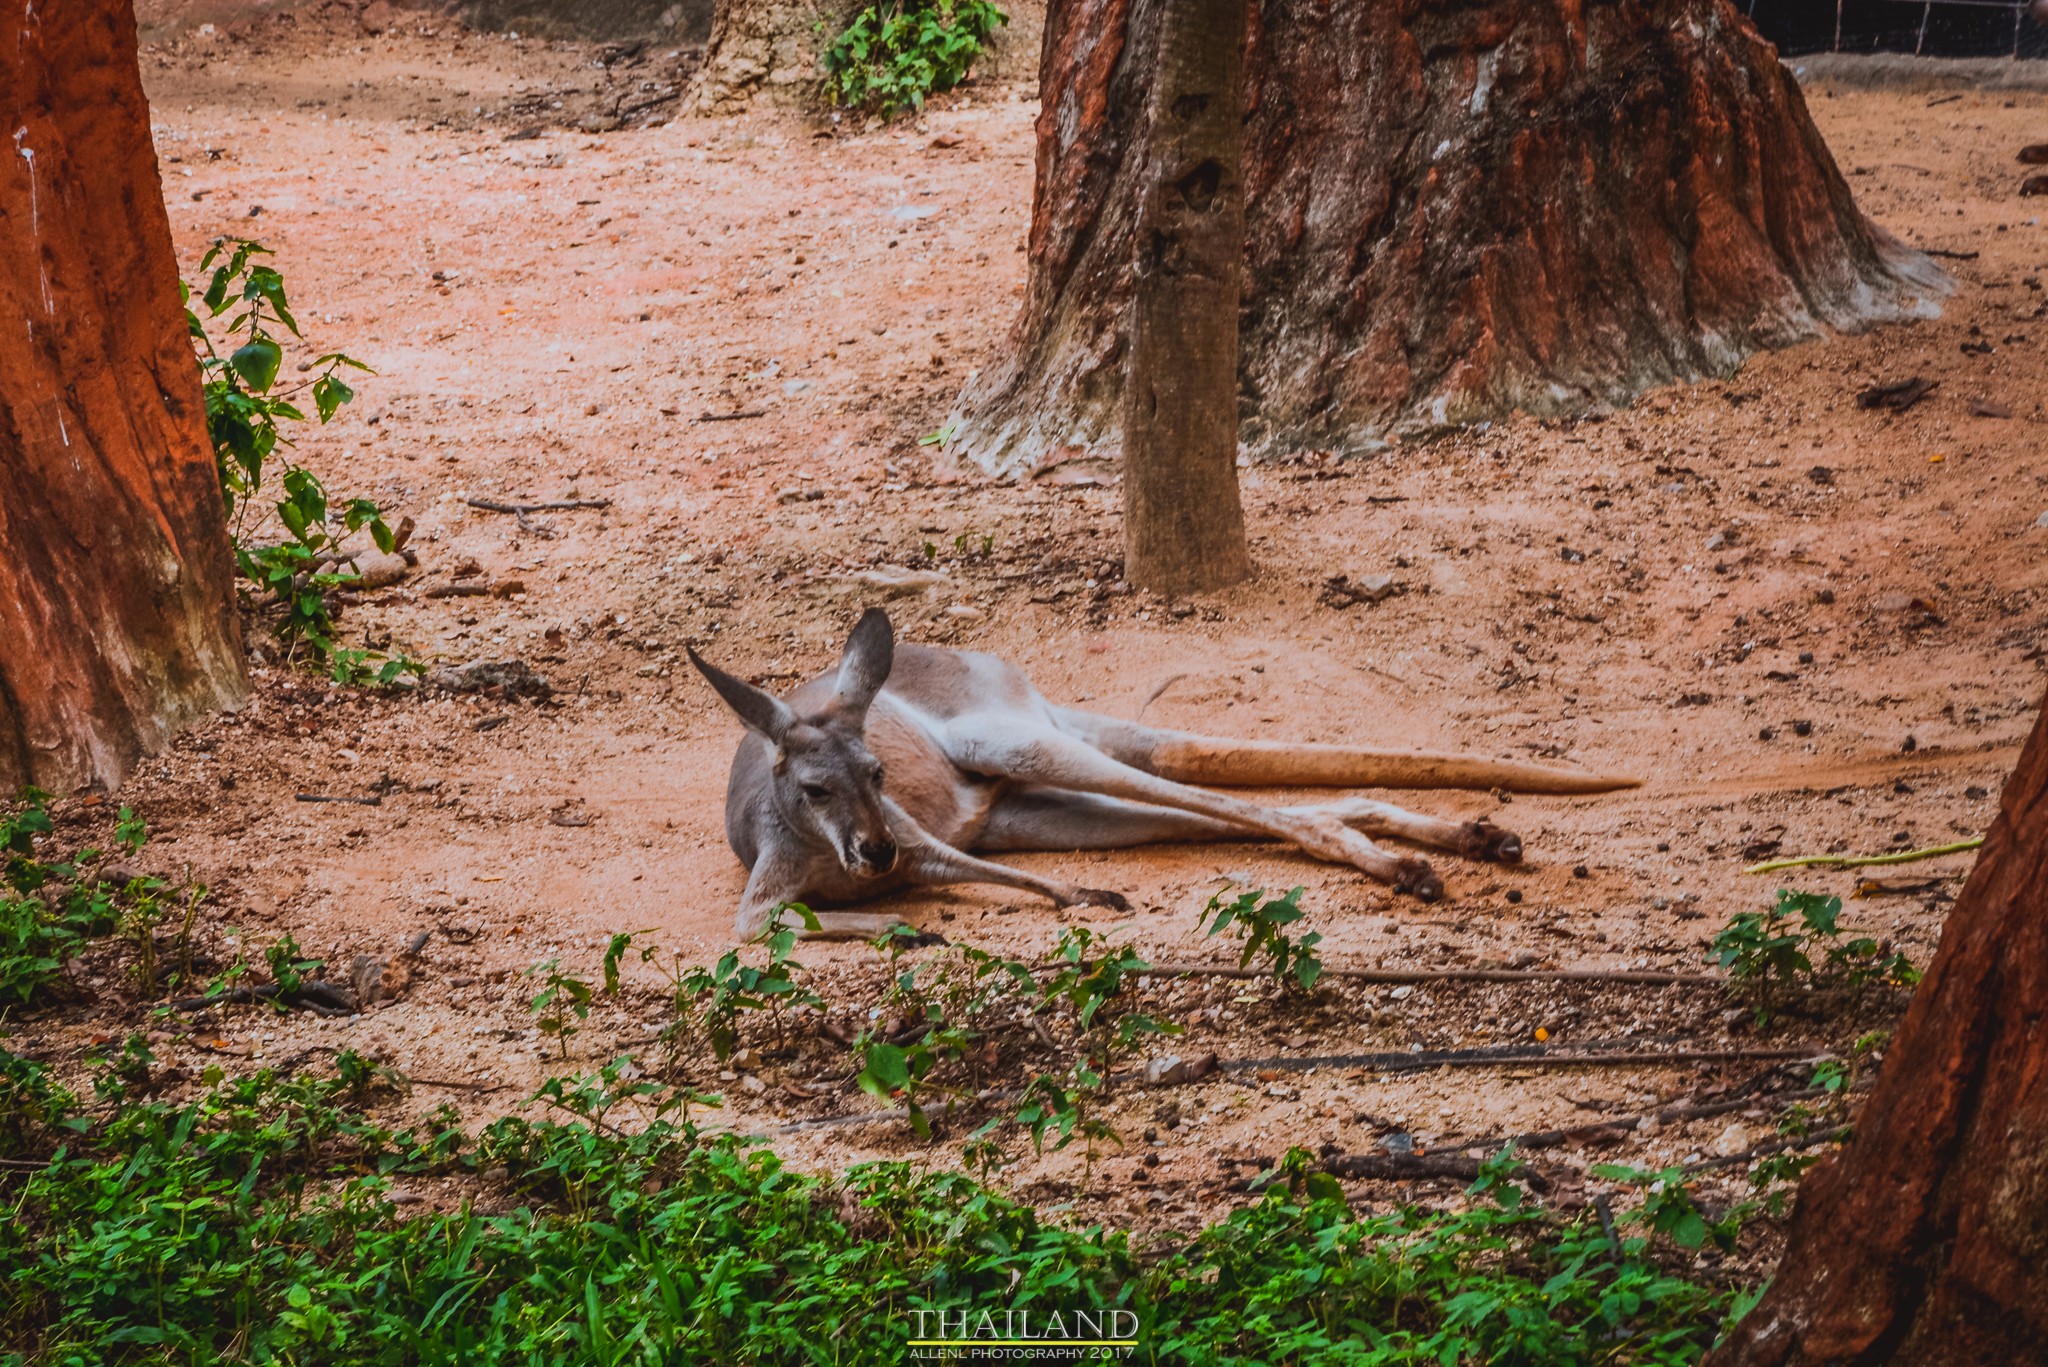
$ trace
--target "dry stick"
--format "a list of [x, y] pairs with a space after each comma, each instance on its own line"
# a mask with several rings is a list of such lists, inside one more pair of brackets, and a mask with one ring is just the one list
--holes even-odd
[[[1658, 1065], [1667, 1063], [1806, 1058], [1816, 1056], [1809, 1050], [1773, 1050], [1751, 1049], [1579, 1054], [1521, 1051], [1511, 1054], [1488, 1054], [1483, 1051], [1439, 1051], [1432, 1053], [1397, 1053], [1226, 1060], [1219, 1063], [1218, 1071], [1264, 1068], [1300, 1070], [1318, 1067], [1369, 1067], [1388, 1072], [1444, 1067], [1619, 1065]], [[862, 1125], [909, 1118], [909, 1108], [892, 1109], [797, 1121], [744, 1137], [765, 1138], [824, 1128]], [[1022, 1096], [1025, 1089], [977, 1092], [973, 1099], [978, 1102], [1011, 1100]]]
[[472, 497], [465, 500], [468, 506], [487, 511], [521, 515], [535, 512], [607, 508], [612, 505], [610, 499], [573, 499], [557, 500], [534, 503], [513, 503]]
[[491, 590], [487, 584], [477, 583], [453, 583], [446, 585], [436, 586], [427, 590], [423, 597], [430, 599], [440, 599], [456, 597], [487, 596]]
[[[1517, 970], [1493, 969], [1398, 970], [1324, 967], [1320, 976], [1344, 978], [1373, 984], [1424, 984], [1442, 982], [1576, 982], [1651, 985], [1724, 985], [1729, 981], [1720, 975], [1641, 970]], [[1156, 964], [1145, 970], [1150, 974], [1210, 976], [1243, 979], [1270, 978], [1271, 972], [1232, 965]], [[1046, 965], [1042, 971], [1057, 971], [1059, 965]]]
[[730, 413], [716, 414], [707, 412], [699, 415], [693, 422], [721, 422], [761, 418], [766, 416], [765, 410], [751, 410]]
[[1794, 867], [1817, 866], [1847, 868], [1904, 864], [1977, 849], [1985, 842], [1982, 835], [1961, 841], [1909, 851], [1873, 856], [1813, 855], [1765, 861], [1742, 869], [1744, 874], [1760, 874]]
[[310, 803], [339, 803], [372, 806], [382, 806], [382, 795], [361, 796], [320, 794], [301, 792], [294, 795], [296, 801]]
[[355, 1014], [352, 1007], [332, 987], [316, 982], [303, 984], [297, 991], [287, 994], [274, 984], [255, 987], [238, 986], [222, 994], [179, 999], [169, 1003], [172, 1010], [195, 1011], [226, 1003], [242, 1004], [260, 1000], [282, 999], [286, 1006], [303, 1007], [320, 1015], [345, 1016]]
[[1795, 1103], [1824, 1095], [1824, 1089], [1813, 1088], [1769, 1097], [1741, 1096], [1697, 1104], [1679, 1104], [1639, 1115], [1618, 1117], [1568, 1128], [1468, 1140], [1459, 1143], [1432, 1145], [1435, 1152], [1460, 1152], [1482, 1148], [1494, 1151], [1511, 1144], [1519, 1150], [1557, 1147], [1619, 1137], [1638, 1128], [1644, 1119], [1654, 1117], [1660, 1125], [1680, 1123], [1751, 1108], [1761, 1103]]
[[1445, 1067], [1458, 1068], [1487, 1067], [1652, 1066], [1673, 1063], [1812, 1058], [1821, 1056], [1812, 1049], [1687, 1049], [1664, 1051], [1564, 1052], [1518, 1048], [1511, 1051], [1463, 1050], [1306, 1056], [1224, 1060], [1217, 1065], [1223, 1070], [1270, 1069], [1296, 1071], [1322, 1067], [1363, 1068], [1386, 1072], [1415, 1071]]

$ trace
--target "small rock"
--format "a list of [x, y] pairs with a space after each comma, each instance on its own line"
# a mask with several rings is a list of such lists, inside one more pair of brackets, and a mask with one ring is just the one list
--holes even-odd
[[1984, 397], [1978, 397], [1971, 402], [1970, 413], [1975, 416], [1997, 419], [2008, 419], [2012, 417], [2012, 410], [2006, 404]]
[[1807, 473], [1809, 480], [1816, 485], [1829, 486], [1834, 483], [1834, 472], [1831, 468], [1824, 465], [1816, 465], [1811, 467]]
[[1728, 543], [1728, 539], [1724, 532], [1716, 531], [1707, 537], [1703, 547], [1708, 551], [1717, 551], [1723, 549]]
[[500, 689], [507, 697], [518, 696], [545, 700], [552, 695], [553, 689], [545, 677], [535, 672], [520, 659], [505, 660], [480, 660], [461, 665], [439, 668], [428, 674], [425, 681], [427, 687], [453, 693], [481, 692], [487, 689]]
[[379, 589], [399, 583], [410, 573], [411, 567], [402, 554], [384, 552], [373, 549], [353, 556], [351, 561], [356, 571], [357, 577], [352, 587], [365, 590]]
[[944, 615], [958, 620], [974, 622], [984, 620], [986, 615], [981, 610], [965, 604], [954, 604], [947, 608]]
[[526, 592], [527, 588], [523, 580], [511, 576], [495, 581], [491, 587], [491, 595], [496, 598], [507, 599]]
[[1388, 1154], [1405, 1155], [1415, 1153], [1417, 1146], [1413, 1135], [1404, 1131], [1383, 1135], [1378, 1141], [1379, 1148]]
[[584, 416], [596, 416], [599, 411], [599, 405], [593, 402], [586, 404], [583, 410]]
[[1756, 1143], [1748, 1127], [1737, 1121], [1728, 1125], [1714, 1140], [1710, 1146], [1711, 1152], [1719, 1157], [1730, 1157], [1747, 1152]]
[[740, 1085], [743, 1090], [751, 1094], [762, 1094], [765, 1090], [765, 1084], [762, 1079], [750, 1073], [740, 1077]]
[[1662, 1129], [1662, 1122], [1654, 1115], [1645, 1115], [1638, 1121], [1637, 1130], [1639, 1134], [1646, 1137], [1658, 1135]]
[[1400, 1001], [1404, 1000], [1411, 996], [1414, 990], [1413, 985], [1403, 985], [1393, 988], [1388, 995], [1391, 1000]]
[[760, 1059], [757, 1051], [750, 1047], [744, 1047], [734, 1052], [729, 1059], [730, 1064], [736, 1069], [751, 1071], [760, 1067]]
[[373, 1005], [382, 998], [383, 961], [371, 955], [356, 955], [351, 964], [351, 988], [353, 997], [359, 1008]]
[[1810, 736], [1813, 732], [1813, 725], [1811, 721], [1803, 719], [1792, 721], [1792, 728], [1796, 736], [1803, 737]]

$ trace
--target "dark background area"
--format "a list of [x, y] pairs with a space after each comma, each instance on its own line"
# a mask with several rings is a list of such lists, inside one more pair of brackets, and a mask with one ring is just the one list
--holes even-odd
[[1996, 0], [1886, 0], [1736, 0], [1748, 12], [1762, 33], [1789, 56], [1837, 50], [1848, 52], [1898, 52], [1951, 57], [2012, 57], [2032, 58], [2048, 57], [2048, 28], [2025, 15], [2023, 6]]

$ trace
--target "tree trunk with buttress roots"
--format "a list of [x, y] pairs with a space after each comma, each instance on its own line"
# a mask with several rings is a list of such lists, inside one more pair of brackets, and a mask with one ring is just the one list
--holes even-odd
[[1976, 864], [1943, 929], [1937, 952], [1883, 1061], [1882, 1072], [1846, 1149], [1810, 1171], [1798, 1192], [1787, 1252], [1763, 1300], [1708, 1359], [1705, 1367], [1879, 1367], [2021, 1367], [2048, 1362], [2048, 714], [2043, 714], [2018, 761]]
[[[1730, 0], [1254, 0], [1248, 28], [1243, 165], [1246, 235], [1239, 366], [1242, 441], [1257, 456], [1311, 448], [1358, 454], [1395, 435], [1526, 413], [1572, 413], [1622, 403], [1652, 385], [1729, 373], [1757, 349], [1936, 311], [1947, 277], [1862, 216], [1812, 122], [1795, 81]], [[1049, 10], [1042, 57], [1037, 162], [1025, 300], [1008, 345], [965, 388], [948, 449], [994, 470], [1026, 470], [1120, 440], [1120, 397], [1134, 288], [1134, 237], [1143, 201], [1145, 97], [1159, 76], [1162, 0], [1060, 0]]]
[[240, 700], [247, 687], [232, 594], [232, 568], [221, 493], [204, 420], [200, 378], [177, 291], [178, 276], [139, 71], [133, 15], [128, 0], [46, 0], [8, 7], [0, 21], [0, 525], [0, 796], [29, 783], [58, 792], [114, 785], [183, 725]]

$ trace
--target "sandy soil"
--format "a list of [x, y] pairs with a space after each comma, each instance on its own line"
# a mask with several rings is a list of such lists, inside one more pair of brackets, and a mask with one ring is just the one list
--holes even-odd
[[[1773, 886], [1739, 870], [1763, 855], [1928, 844], [1983, 831], [2041, 694], [2046, 465], [2039, 452], [2048, 239], [2012, 155], [2042, 135], [2048, 95], [1812, 90], [1813, 109], [1867, 211], [1907, 240], [1949, 252], [1958, 289], [1944, 319], [1762, 355], [1728, 381], [1656, 392], [1630, 410], [1574, 424], [1519, 420], [1339, 466], [1316, 456], [1244, 473], [1258, 580], [1214, 599], [1170, 604], [1121, 587], [1114, 486], [989, 482], [924, 446], [969, 373], [1001, 347], [1024, 279], [1035, 91], [983, 85], [905, 125], [866, 132], [772, 114], [583, 134], [552, 93], [607, 78], [582, 48], [312, 24], [182, 39], [144, 54], [172, 222], [188, 274], [216, 234], [252, 234], [277, 251], [312, 347], [344, 347], [377, 367], [354, 408], [299, 448], [332, 485], [418, 519], [414, 578], [349, 609], [348, 633], [440, 662], [519, 657], [553, 681], [552, 704], [351, 694], [270, 664], [247, 710], [191, 735], [120, 794], [156, 826], [145, 860], [212, 886], [216, 953], [291, 933], [334, 963], [429, 936], [396, 1003], [348, 1021], [237, 1015], [162, 1049], [292, 1062], [347, 1044], [420, 1076], [503, 1089], [416, 1087], [404, 1114], [451, 1100], [471, 1116], [516, 1104], [558, 1062], [533, 1031], [521, 969], [554, 955], [593, 980], [606, 936], [631, 930], [692, 962], [723, 952], [744, 876], [721, 835], [725, 770], [739, 730], [680, 658], [684, 645], [778, 687], [828, 665], [879, 567], [936, 568], [940, 586], [887, 601], [904, 636], [1002, 653], [1057, 699], [1192, 730], [1529, 755], [1646, 777], [1640, 791], [1585, 799], [1416, 794], [1413, 805], [1518, 830], [1529, 858], [1514, 870], [1443, 862], [1451, 897], [1428, 907], [1269, 845], [1019, 857], [1018, 863], [1131, 895], [1132, 914], [1060, 913], [993, 888], [901, 897], [904, 915], [965, 942], [1036, 954], [1067, 920], [1105, 927], [1159, 960], [1215, 959], [1196, 914], [1224, 880], [1280, 890], [1299, 883], [1332, 964], [1700, 969], [1710, 934]], [[1331, 1142], [1362, 1151], [1389, 1128], [1438, 1139], [1575, 1123], [1742, 1081], [1763, 1063], [1653, 1069], [1242, 1074], [1178, 1089], [1149, 1182], [1132, 1175], [1161, 1094], [1131, 1094], [1120, 1113], [1133, 1146], [1090, 1191], [1119, 1215], [1184, 1226], [1215, 1211], [1228, 1157]], [[1844, 1043], [1890, 1008], [1788, 1022], [1761, 1038], [1712, 988], [1338, 987], [1308, 1013], [1216, 980], [1147, 995], [1225, 1058], [1556, 1040], [1630, 1039], [1714, 1048]], [[742, 1130], [865, 1109], [850, 1086], [802, 1099], [783, 1083], [844, 1076], [843, 1050], [813, 1037], [796, 1056], [714, 1085]], [[661, 980], [637, 964], [569, 1047], [579, 1068], [648, 1041], [668, 1018]], [[1765, 1118], [1734, 1115], [1556, 1154], [1561, 1170], [1603, 1159], [1659, 1164], [1764, 1137]], [[1851, 902], [1853, 920], [1925, 962], [1964, 861], [1947, 860], [1929, 892]], [[797, 1133], [776, 1143], [805, 1166], [929, 1152], [896, 1124]], [[55, 1053], [142, 1015], [101, 965], [85, 1002], [29, 1027]], [[873, 1000], [883, 965], [861, 945], [805, 948], [847, 1020]], [[515, 522], [464, 497], [608, 498], [612, 506]], [[1340, 611], [1321, 600], [1327, 577], [1390, 572], [1406, 592]], [[1905, 414], [1859, 410], [1857, 390], [1920, 374], [1941, 387]], [[507, 598], [429, 598], [465, 561], [522, 588]], [[1058, 1196], [1079, 1164], [1071, 1151], [1011, 1169], [1021, 1191]], [[1797, 886], [1849, 893], [1852, 874], [1810, 873]], [[67, 829], [88, 833], [105, 809], [72, 806]], [[378, 807], [293, 800], [380, 792]]]

